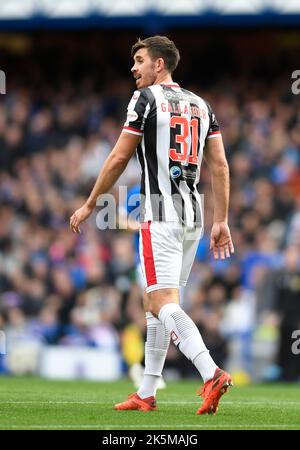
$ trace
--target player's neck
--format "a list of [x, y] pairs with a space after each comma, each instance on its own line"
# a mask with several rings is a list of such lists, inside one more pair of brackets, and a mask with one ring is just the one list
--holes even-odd
[[163, 74], [159, 76], [158, 76], [154, 84], [174, 84], [174, 83], [170, 74]]

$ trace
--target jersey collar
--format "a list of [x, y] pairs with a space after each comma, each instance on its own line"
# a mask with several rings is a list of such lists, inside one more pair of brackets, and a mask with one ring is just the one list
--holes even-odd
[[174, 83], [160, 83], [160, 85], [168, 87], [180, 87], [178, 83], [172, 82]]

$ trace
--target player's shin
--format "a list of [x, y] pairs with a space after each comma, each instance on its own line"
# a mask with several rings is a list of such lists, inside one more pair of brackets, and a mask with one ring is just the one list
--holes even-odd
[[140, 398], [146, 398], [151, 396], [155, 396], [160, 380], [168, 349], [170, 341], [170, 335], [162, 323], [149, 312], [146, 313], [147, 329], [147, 336], [145, 346], [145, 367], [144, 376], [140, 387], [137, 393]]
[[210, 355], [208, 350], [205, 345], [197, 327], [190, 317], [186, 314], [178, 304], [174, 303], [168, 303], [161, 308], [158, 316], [162, 323], [169, 332], [174, 343], [189, 360], [191, 360], [203, 378], [204, 382], [212, 378], [217, 367]]

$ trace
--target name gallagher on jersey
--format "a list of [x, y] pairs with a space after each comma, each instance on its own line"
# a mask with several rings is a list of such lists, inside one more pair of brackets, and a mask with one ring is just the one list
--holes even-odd
[[198, 106], [190, 105], [188, 106], [187, 104], [183, 105], [178, 104], [180, 103], [166, 102], [168, 103], [161, 103], [161, 108], [162, 112], [167, 112], [179, 114], [187, 114], [205, 119], [206, 119], [207, 115], [206, 116], [206, 111], [197, 107]]

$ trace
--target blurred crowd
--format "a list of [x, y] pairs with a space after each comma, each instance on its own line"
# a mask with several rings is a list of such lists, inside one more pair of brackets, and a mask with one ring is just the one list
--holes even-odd
[[[105, 74], [99, 75], [100, 68], [90, 64], [86, 72], [79, 70], [80, 76], [67, 76], [67, 68], [80, 65], [69, 57], [67, 63], [58, 58], [56, 77], [39, 75], [39, 59], [19, 62], [26, 72], [7, 74], [7, 94], [0, 97], [0, 329], [5, 331], [8, 347], [19, 341], [34, 341], [44, 344], [73, 346], [77, 345], [120, 350], [124, 360], [124, 369], [143, 358], [141, 347], [144, 338], [145, 326], [141, 289], [137, 281], [136, 258], [132, 233], [125, 230], [98, 230], [96, 223], [97, 210], [76, 236], [69, 231], [69, 216], [85, 200], [105, 159], [111, 150], [122, 128], [134, 84], [129, 75], [130, 61], [126, 76], [110, 61]], [[292, 353], [292, 331], [300, 328], [300, 117], [299, 98], [291, 93], [290, 80], [279, 74], [268, 80], [255, 73], [243, 74], [233, 78], [223, 76], [211, 83], [189, 80], [183, 71], [184, 86], [209, 101], [220, 124], [231, 173], [230, 225], [235, 246], [235, 255], [228, 261], [213, 261], [209, 251], [209, 238], [213, 208], [209, 172], [204, 162], [201, 173], [200, 192], [204, 193], [205, 213], [205, 234], [199, 246], [188, 286], [182, 296], [183, 305], [197, 324], [216, 363], [253, 378], [292, 380], [300, 380], [300, 358]], [[171, 376], [195, 376], [193, 366], [182, 358], [176, 348], [170, 347], [166, 367]], [[134, 157], [112, 192], [120, 204], [118, 186], [131, 186], [138, 182], [141, 172]], [[182, 83], [175, 72], [174, 80]]]

